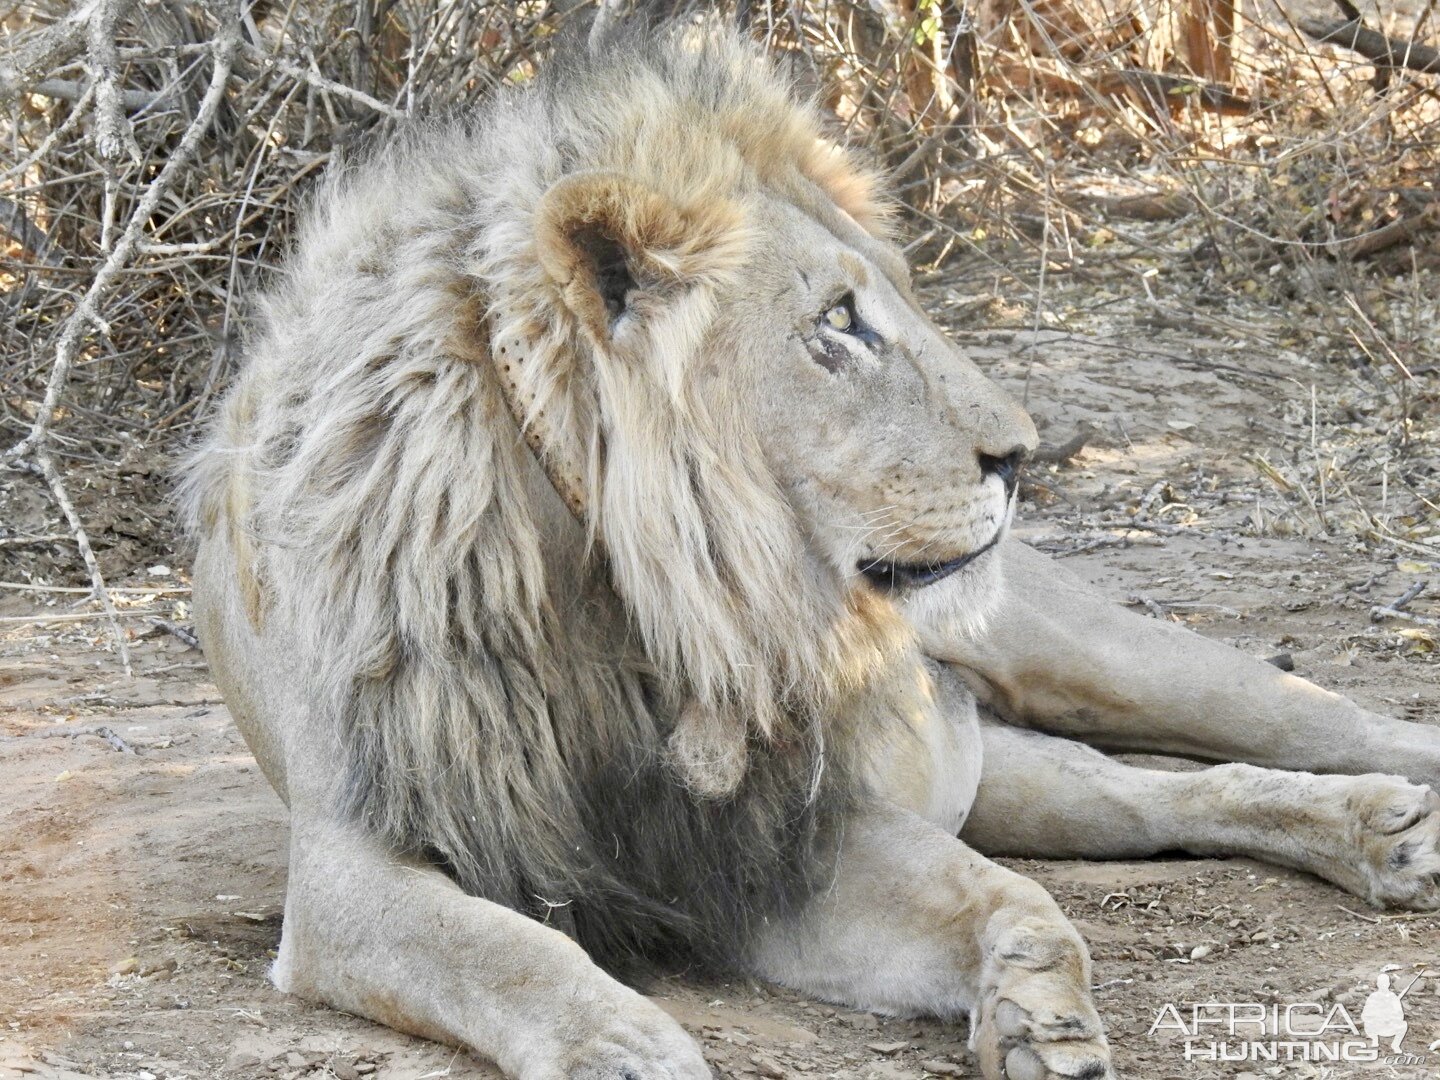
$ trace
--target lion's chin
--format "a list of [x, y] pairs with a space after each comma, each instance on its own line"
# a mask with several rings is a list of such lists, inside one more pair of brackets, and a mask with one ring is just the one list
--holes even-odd
[[1002, 527], [983, 545], [955, 558], [936, 563], [908, 563], [891, 560], [863, 559], [856, 563], [856, 570], [875, 588], [890, 593], [922, 589], [940, 582], [970, 566], [989, 552], [998, 544], [1005, 531]]
[[1003, 569], [1001, 560], [993, 550], [1004, 531], [994, 540], [975, 552], [961, 572], [952, 572], [929, 586], [902, 590], [890, 594], [918, 636], [921, 647], [931, 655], [944, 659], [947, 647], [953, 648], [955, 642], [981, 636], [1002, 595]]

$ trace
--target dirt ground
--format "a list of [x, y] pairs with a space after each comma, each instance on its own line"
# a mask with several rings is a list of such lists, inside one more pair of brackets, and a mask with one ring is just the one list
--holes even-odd
[[[82, 595], [0, 588], [0, 805], [0, 1078], [100, 1076], [131, 1080], [225, 1077], [480, 1077], [494, 1074], [470, 1057], [278, 994], [264, 977], [279, 936], [285, 877], [286, 817], [230, 722], [198, 652], [151, 620], [187, 621], [182, 555], [134, 567], [122, 595], [137, 671], [133, 682], [121, 674], [104, 625]], [[1146, 617], [1177, 618], [1258, 658], [1289, 654], [1298, 673], [1380, 710], [1431, 724], [1440, 720], [1434, 637], [1416, 623], [1371, 621], [1371, 607], [1396, 599], [1440, 561], [1425, 536], [1392, 545], [1363, 544], [1341, 523], [1376, 492], [1301, 492], [1303, 467], [1345, 431], [1382, 438], [1376, 383], [1333, 363], [1308, 363], [1303, 346], [1263, 345], [1216, 325], [1087, 331], [1079, 319], [1067, 331], [991, 330], [959, 334], [987, 367], [1027, 400], [1052, 445], [1086, 431], [1090, 442], [1070, 463], [1035, 469], [1019, 531]], [[1232, 1076], [1440, 1076], [1440, 1014], [1440, 934], [1435, 916], [1375, 911], [1316, 879], [1246, 860], [1176, 858], [1130, 863], [1017, 862], [1052, 891], [1092, 945], [1097, 995], [1122, 1076], [1138, 1080]], [[859, 1014], [754, 983], [673, 980], [652, 989], [694, 1034], [721, 1075], [912, 1078], [977, 1075], [961, 1027]], [[1150, 1034], [1162, 1007], [1196, 1002], [1343, 1003], [1354, 1016], [1382, 971], [1404, 989], [1410, 1063], [1352, 1065], [1188, 1062], [1174, 1027]], [[937, 304], [962, 313], [970, 301], [954, 295]], [[1425, 595], [1410, 611], [1437, 614]]]

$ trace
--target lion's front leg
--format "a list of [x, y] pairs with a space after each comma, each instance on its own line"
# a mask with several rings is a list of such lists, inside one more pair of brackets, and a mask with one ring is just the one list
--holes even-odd
[[971, 1017], [972, 1039], [984, 1076], [992, 1080], [1098, 1080], [1111, 1075], [1108, 1046], [1090, 995], [1090, 961], [1084, 942], [1042, 887], [983, 858], [955, 838], [910, 813], [886, 806], [869, 810], [846, 825], [837, 854], [836, 882], [819, 892], [800, 913], [771, 927], [754, 946], [750, 962], [761, 976], [840, 1003], [892, 1013]]
[[436, 869], [397, 859], [357, 828], [296, 811], [283, 935], [274, 975], [278, 987], [413, 1034], [467, 1047], [498, 1063], [508, 1076], [524, 1080], [695, 1080], [711, 1076], [694, 1042], [666, 1013], [597, 968], [580, 947], [560, 933], [504, 907], [466, 895]]

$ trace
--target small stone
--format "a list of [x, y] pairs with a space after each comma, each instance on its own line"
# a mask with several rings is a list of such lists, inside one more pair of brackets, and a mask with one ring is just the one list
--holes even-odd
[[286, 1054], [285, 1063], [288, 1068], [295, 1069], [302, 1069], [307, 1068], [309, 1063], [305, 1057], [297, 1051], [291, 1051]]
[[359, 1080], [360, 1074], [349, 1060], [337, 1059], [331, 1062], [330, 1067], [337, 1080]]
[[876, 1042], [867, 1044], [868, 1049], [883, 1055], [891, 1055], [907, 1048], [909, 1044], [907, 1041], [898, 1041], [896, 1042]]
[[1197, 946], [1191, 950], [1189, 958], [1192, 962], [1198, 961], [1205, 958], [1213, 952], [1213, 948], [1211, 945], [1203, 944]]
[[920, 1067], [927, 1072], [942, 1076], [965, 1076], [964, 1068], [954, 1063], [933, 1059], [920, 1062]]
[[776, 1080], [784, 1080], [788, 1075], [785, 1069], [774, 1061], [762, 1055], [753, 1055], [751, 1059], [760, 1075]]

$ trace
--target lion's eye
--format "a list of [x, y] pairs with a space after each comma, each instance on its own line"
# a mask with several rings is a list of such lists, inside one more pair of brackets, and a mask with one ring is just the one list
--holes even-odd
[[848, 295], [825, 311], [822, 317], [825, 324], [836, 331], [847, 333], [851, 332], [856, 328], [857, 322], [854, 311], [852, 298]]

